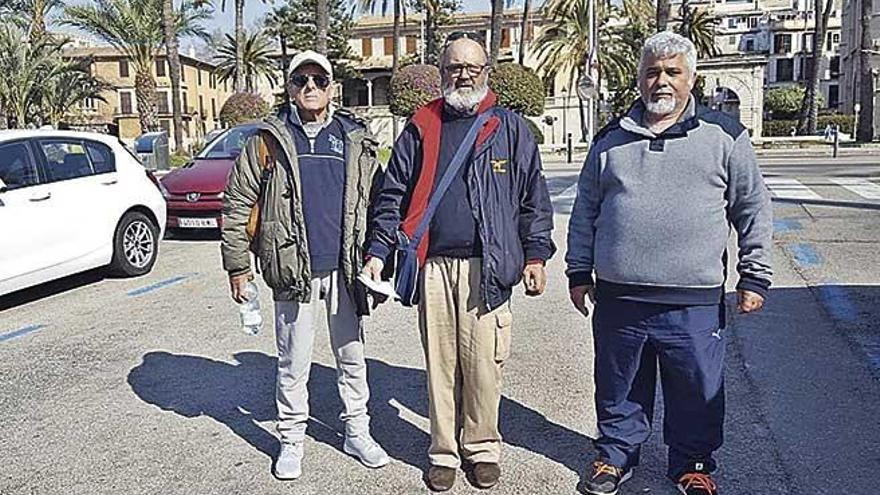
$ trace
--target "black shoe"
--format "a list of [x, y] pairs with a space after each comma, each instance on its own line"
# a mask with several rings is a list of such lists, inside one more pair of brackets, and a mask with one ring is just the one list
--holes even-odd
[[485, 462], [483, 463], [475, 463], [473, 466], [473, 474], [474, 484], [477, 488], [486, 489], [493, 487], [498, 483], [501, 473], [499, 464]]
[[428, 470], [425, 477], [425, 481], [429, 489], [436, 492], [441, 492], [450, 490], [454, 486], [456, 475], [456, 469], [441, 466], [431, 465]]
[[717, 486], [712, 478], [709, 474], [701, 472], [690, 472], [683, 475], [678, 479], [677, 487], [680, 492], [685, 495], [718, 495], [718, 491]]
[[595, 460], [591, 470], [585, 483], [586, 492], [590, 495], [617, 495], [620, 486], [632, 476], [632, 471], [617, 467], [600, 460]]

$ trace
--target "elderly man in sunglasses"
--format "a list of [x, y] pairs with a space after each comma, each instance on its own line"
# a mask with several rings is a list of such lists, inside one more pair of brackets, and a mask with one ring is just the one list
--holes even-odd
[[[307, 387], [313, 342], [320, 312], [326, 312], [332, 349], [336, 360], [339, 392], [344, 407], [340, 417], [346, 426], [343, 450], [371, 469], [387, 465], [389, 457], [370, 435], [367, 405], [369, 398], [361, 317], [368, 312], [366, 296], [355, 281], [363, 263], [362, 247], [366, 242], [367, 216], [372, 186], [382, 174], [376, 156], [377, 143], [363, 121], [329, 104], [334, 90], [332, 66], [326, 57], [311, 50], [295, 56], [290, 65], [290, 94], [292, 103], [258, 125], [270, 137], [268, 155], [275, 167], [267, 168], [256, 138], [250, 139], [235, 165], [226, 190], [223, 213], [222, 248], [224, 267], [229, 273], [232, 296], [237, 302], [244, 300], [245, 284], [252, 279], [249, 249], [255, 249], [266, 282], [273, 290], [275, 302], [275, 331], [278, 357], [276, 399], [281, 447], [272, 472], [278, 479], [296, 479], [302, 475], [303, 444], [309, 412]], [[255, 239], [248, 238], [247, 227], [255, 204], [260, 205], [260, 220]]]
[[[494, 486], [500, 478], [501, 437], [498, 426], [502, 368], [510, 353], [512, 313], [509, 306], [512, 289], [523, 279], [527, 296], [541, 295], [545, 285], [544, 263], [556, 250], [551, 240], [552, 209], [535, 141], [523, 117], [496, 105], [496, 97], [488, 87], [487, 55], [482, 43], [467, 35], [451, 35], [440, 59], [443, 96], [417, 111], [395, 144], [383, 185], [374, 207], [373, 231], [365, 274], [379, 280], [387, 258], [397, 246], [399, 229], [410, 240], [421, 222], [429, 222], [428, 233], [419, 244], [421, 269], [418, 289], [420, 330], [427, 369], [431, 439], [426, 483], [433, 491], [451, 490], [462, 461], [472, 470], [474, 484], [481, 489]], [[433, 215], [425, 212], [439, 184], [448, 184]], [[453, 158], [462, 148], [464, 161]], [[451, 168], [450, 181], [442, 179]]]

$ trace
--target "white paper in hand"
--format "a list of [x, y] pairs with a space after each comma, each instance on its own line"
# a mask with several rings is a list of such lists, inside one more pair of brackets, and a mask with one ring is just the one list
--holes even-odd
[[390, 281], [385, 280], [378, 282], [374, 281], [371, 277], [364, 273], [360, 273], [356, 278], [363, 283], [370, 291], [387, 296], [388, 297], [396, 300], [400, 298], [396, 293], [393, 286]]

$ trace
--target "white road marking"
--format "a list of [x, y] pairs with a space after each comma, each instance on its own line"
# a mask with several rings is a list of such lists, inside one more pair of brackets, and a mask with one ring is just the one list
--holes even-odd
[[779, 198], [792, 199], [822, 199], [820, 195], [813, 191], [796, 179], [788, 177], [766, 177], [765, 182], [772, 195]]
[[880, 200], [880, 186], [865, 179], [857, 178], [834, 178], [830, 181], [866, 199], [876, 200]]

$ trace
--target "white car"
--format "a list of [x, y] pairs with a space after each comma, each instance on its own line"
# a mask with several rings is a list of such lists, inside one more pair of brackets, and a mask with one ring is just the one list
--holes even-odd
[[115, 137], [92, 133], [46, 130], [0, 131], [0, 296], [83, 271], [106, 266], [118, 275], [135, 276], [147, 274], [155, 263], [166, 220], [166, 204], [155, 179]]

